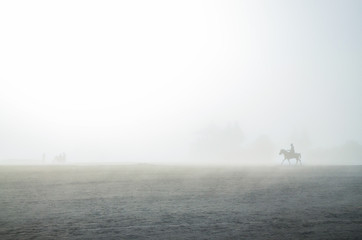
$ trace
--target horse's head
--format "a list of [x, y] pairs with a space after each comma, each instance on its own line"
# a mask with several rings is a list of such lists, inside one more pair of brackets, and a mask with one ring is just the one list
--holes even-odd
[[282, 148], [279, 153], [279, 155], [283, 154], [284, 152], [284, 150]]

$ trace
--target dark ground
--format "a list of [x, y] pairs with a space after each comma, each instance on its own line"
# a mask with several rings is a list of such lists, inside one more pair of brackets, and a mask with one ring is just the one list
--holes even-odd
[[362, 166], [316, 167], [253, 167], [219, 168], [164, 167], [147, 165], [133, 166], [82, 166], [24, 167], [0, 166], [0, 239], [362, 239]]

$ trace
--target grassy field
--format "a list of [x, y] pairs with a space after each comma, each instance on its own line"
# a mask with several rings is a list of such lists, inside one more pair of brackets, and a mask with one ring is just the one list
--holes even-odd
[[362, 166], [312, 167], [244, 167], [227, 168], [209, 167], [181, 167], [142, 165], [114, 166], [0, 166], [0, 239], [7, 239], [362, 239]]

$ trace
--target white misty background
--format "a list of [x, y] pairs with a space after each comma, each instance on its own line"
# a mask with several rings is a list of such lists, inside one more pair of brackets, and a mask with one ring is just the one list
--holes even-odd
[[189, 1], [174, 2], [166, 1], [64, 1], [58, 2], [40, 1], [0, 2], [0, 160], [5, 161], [12, 159], [25, 159], [29, 162], [42, 159], [44, 153], [48, 162], [56, 155], [65, 152], [70, 162], [133, 162], [194, 163], [227, 162], [269, 164], [280, 163], [278, 151], [294, 143], [297, 152], [302, 152], [302, 160], [311, 163], [335, 163], [340, 164], [361, 163], [362, 122], [361, 79], [362, 34], [360, 30], [362, 5], [360, 1]]

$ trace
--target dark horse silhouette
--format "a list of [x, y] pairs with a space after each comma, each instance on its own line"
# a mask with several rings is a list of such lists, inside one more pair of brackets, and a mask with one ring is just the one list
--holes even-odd
[[299, 153], [291, 153], [286, 150], [282, 149], [281, 148], [279, 155], [283, 154], [284, 156], [284, 158], [281, 164], [283, 164], [285, 160], [288, 160], [290, 166], [290, 159], [296, 159], [296, 166], [298, 163], [298, 161], [300, 165], [302, 165], [301, 160], [301, 154]]

